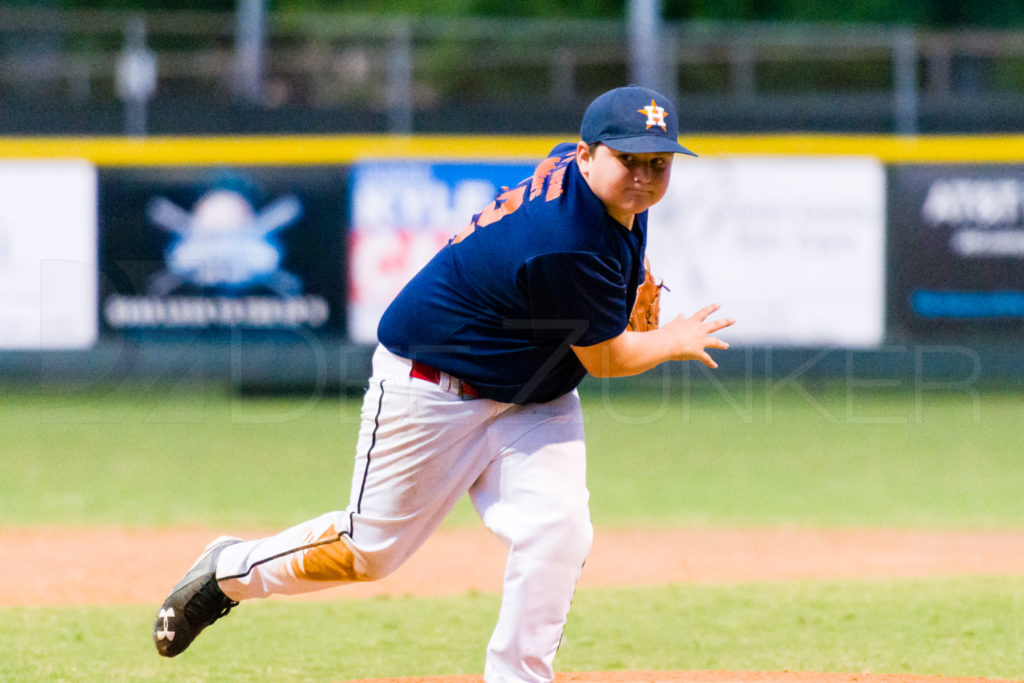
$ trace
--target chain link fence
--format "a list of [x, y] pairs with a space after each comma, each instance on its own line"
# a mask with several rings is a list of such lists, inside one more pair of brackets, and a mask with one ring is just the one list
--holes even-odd
[[[585, 104], [601, 91], [628, 82], [634, 72], [625, 21], [381, 17], [334, 14], [269, 14], [257, 53], [240, 45], [235, 13], [153, 11], [141, 15], [112, 10], [70, 10], [0, 7], [0, 134], [107, 134], [124, 132], [145, 105], [149, 117], [142, 128], [151, 133], [467, 132], [528, 133], [572, 131]], [[1024, 32], [924, 32], [903, 27], [767, 24], [666, 23], [660, 27], [656, 48], [658, 85], [673, 94], [682, 108], [682, 129], [696, 131], [995, 132], [1020, 131], [1024, 123]], [[140, 60], [155, 66], [150, 83]]]

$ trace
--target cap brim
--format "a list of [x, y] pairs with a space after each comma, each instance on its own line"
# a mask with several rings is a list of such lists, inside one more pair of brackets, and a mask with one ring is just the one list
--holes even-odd
[[679, 153], [694, 156], [698, 155], [669, 138], [656, 135], [646, 135], [642, 136], [600, 140], [603, 144], [619, 152], [634, 153], [660, 153], [664, 152]]

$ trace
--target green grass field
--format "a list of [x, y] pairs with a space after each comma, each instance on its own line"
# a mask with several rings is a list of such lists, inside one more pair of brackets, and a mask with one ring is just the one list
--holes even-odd
[[[592, 510], [596, 525], [661, 525], [880, 527], [947, 529], [1024, 529], [1024, 394], [1007, 391], [845, 391], [843, 386], [789, 387], [707, 386], [689, 393], [676, 386], [642, 393], [608, 392], [596, 384], [584, 387]], [[327, 397], [242, 399], [213, 384], [44, 394], [11, 388], [0, 399], [0, 448], [4, 463], [0, 486], [0, 525], [58, 524], [283, 526], [346, 505], [359, 402]], [[1024, 577], [798, 582], [579, 591], [556, 664], [559, 670], [662, 669], [717, 669], [863, 671], [1024, 678]], [[499, 596], [473, 594], [450, 598], [401, 598], [319, 603], [279, 601], [244, 605], [181, 657], [167, 662], [154, 655], [149, 632], [156, 606], [0, 609], [0, 680], [331, 681], [362, 677], [479, 673]], [[477, 524], [470, 506], [462, 504], [448, 524]]]
[[[1024, 471], [1020, 446], [1024, 441], [1024, 394], [1007, 392], [949, 393], [806, 391], [747, 392], [745, 388], [683, 392], [677, 389], [642, 394], [605, 392], [599, 385], [584, 392], [593, 516], [596, 524], [884, 526], [955, 528], [1024, 526]], [[0, 397], [0, 442], [6, 476], [0, 478], [0, 523], [22, 525], [52, 523], [168, 525], [185, 523], [271, 527], [295, 522], [347, 504], [358, 419], [359, 401], [334, 397], [248, 400], [227, 395], [220, 387], [139, 388], [63, 396], [11, 391]], [[469, 506], [460, 506], [450, 523], [477, 523]]]
[[[801, 670], [1006, 677], [1019, 678], [1024, 668], [1024, 577], [982, 580], [968, 579], [922, 581], [806, 582], [580, 591], [555, 665], [562, 671], [726, 669], [762, 671]], [[333, 681], [369, 677], [480, 674], [483, 664], [483, 653], [498, 607], [498, 596], [473, 594], [450, 598], [382, 598], [363, 601], [303, 602], [280, 601], [246, 604], [200, 637], [188, 652], [171, 661], [156, 656], [149, 634], [154, 606], [94, 608], [23, 608], [0, 610], [0, 681]]]

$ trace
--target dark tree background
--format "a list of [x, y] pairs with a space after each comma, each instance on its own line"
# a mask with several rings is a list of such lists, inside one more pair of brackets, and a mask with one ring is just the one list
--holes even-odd
[[[897, 23], [936, 28], [965, 27], [1012, 28], [1024, 26], [1024, 2], [1017, 0], [849, 0], [841, 3], [817, 2], [806, 0], [663, 0], [664, 16], [669, 20], [775, 21], [865, 23]], [[488, 16], [622, 18], [625, 14], [627, 0], [433, 0], [429, 4], [419, 0], [267, 0], [270, 11], [331, 11], [367, 14], [430, 14], [448, 16]], [[92, 8], [162, 10], [211, 10], [232, 11], [236, 5], [235, 0], [8, 0], [8, 5]]]

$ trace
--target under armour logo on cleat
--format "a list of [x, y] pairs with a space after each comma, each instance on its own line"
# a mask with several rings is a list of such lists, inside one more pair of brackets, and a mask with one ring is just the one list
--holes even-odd
[[155, 634], [156, 640], [161, 640], [165, 639], [169, 641], [173, 641], [175, 635], [174, 631], [169, 630], [169, 619], [175, 617], [175, 613], [173, 608], [168, 608], [166, 609], [161, 609], [158, 614], [158, 619], [163, 619], [163, 624], [162, 629], [156, 630]]

